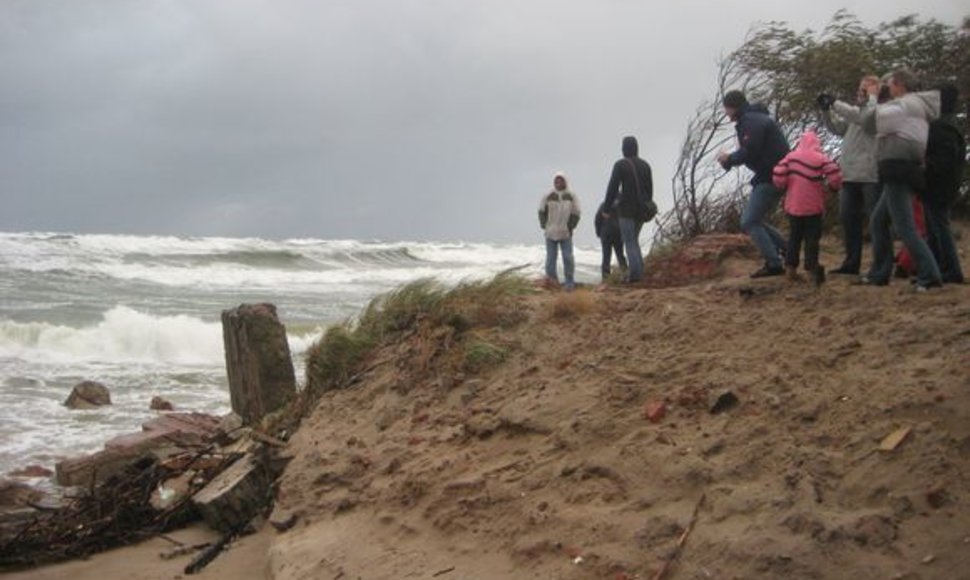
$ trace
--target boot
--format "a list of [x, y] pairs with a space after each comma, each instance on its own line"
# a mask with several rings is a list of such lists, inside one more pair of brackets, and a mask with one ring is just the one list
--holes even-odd
[[798, 269], [797, 266], [788, 265], [786, 268], [786, 280], [793, 283], [799, 281]]
[[816, 265], [812, 272], [812, 278], [814, 283], [816, 287], [819, 287], [825, 283], [826, 279], [826, 273], [824, 267], [820, 264]]

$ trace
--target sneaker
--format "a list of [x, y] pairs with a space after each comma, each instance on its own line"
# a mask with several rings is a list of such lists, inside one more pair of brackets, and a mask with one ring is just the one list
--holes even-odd
[[858, 268], [855, 269], [847, 267], [843, 265], [837, 268], [832, 269], [828, 271], [830, 274], [841, 275], [850, 275], [857, 276], [861, 273]]
[[780, 266], [774, 266], [772, 267], [766, 265], [750, 275], [750, 278], [754, 279], [777, 276], [781, 276], [785, 274], [785, 269]]
[[888, 280], [879, 280], [871, 278], [867, 276], [863, 276], [853, 283], [853, 285], [870, 286], [880, 286], [878, 287], [888, 286], [889, 284]]
[[926, 284], [918, 283], [913, 286], [913, 291], [916, 293], [925, 293], [932, 289], [938, 288], [942, 288], [943, 284], [938, 281], [934, 281]]

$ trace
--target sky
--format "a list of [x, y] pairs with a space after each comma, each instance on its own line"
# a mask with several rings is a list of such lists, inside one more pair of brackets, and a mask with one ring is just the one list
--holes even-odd
[[869, 25], [911, 13], [957, 25], [970, 10], [962, 0], [888, 0], [788, 2], [753, 0], [638, 2], [631, 0], [409, 0], [0, 0], [0, 230], [243, 237], [520, 242], [541, 242], [536, 210], [556, 171], [564, 171], [587, 213], [578, 233], [579, 244], [593, 244], [592, 215], [602, 198], [623, 135], [637, 135], [643, 156], [653, 167], [656, 198], [662, 210], [669, 205], [672, 170], [688, 119], [698, 103], [713, 94], [717, 59], [740, 44], [746, 32], [758, 21], [782, 20], [798, 29], [822, 27], [839, 8], [847, 7]]

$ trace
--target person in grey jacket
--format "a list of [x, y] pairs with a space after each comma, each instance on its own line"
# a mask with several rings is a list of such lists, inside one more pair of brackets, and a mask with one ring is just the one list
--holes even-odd
[[569, 291], [575, 288], [574, 272], [575, 266], [572, 239], [573, 232], [580, 220], [581, 210], [577, 196], [569, 190], [565, 176], [561, 172], [554, 175], [554, 189], [542, 197], [538, 213], [540, 226], [544, 231], [546, 242], [546, 254], [545, 271], [548, 279], [558, 281], [557, 266], [559, 249], [561, 249], [564, 265], [565, 287]]
[[843, 171], [844, 179], [840, 194], [839, 214], [843, 232], [845, 256], [841, 265], [830, 272], [837, 274], [859, 275], [861, 267], [864, 225], [879, 199], [878, 174], [876, 156], [876, 137], [863, 129], [861, 121], [866, 111], [876, 106], [881, 80], [875, 76], [866, 76], [861, 80], [857, 95], [857, 104], [853, 105], [826, 95], [820, 95], [819, 104], [822, 110], [822, 119], [826, 128], [835, 135], [842, 137], [842, 154], [839, 161]]
[[882, 286], [888, 285], [893, 270], [893, 240], [890, 222], [916, 263], [917, 275], [915, 290], [919, 292], [942, 285], [942, 276], [937, 263], [926, 241], [917, 233], [912, 206], [913, 195], [925, 190], [924, 162], [930, 123], [940, 115], [940, 93], [936, 91], [918, 93], [913, 90], [917, 87], [917, 78], [910, 71], [898, 70], [889, 75], [888, 84], [892, 100], [867, 111], [862, 118], [863, 128], [877, 136], [877, 156], [880, 179], [884, 185], [884, 191], [873, 212], [870, 222], [874, 261], [867, 275], [861, 279], [862, 284]]

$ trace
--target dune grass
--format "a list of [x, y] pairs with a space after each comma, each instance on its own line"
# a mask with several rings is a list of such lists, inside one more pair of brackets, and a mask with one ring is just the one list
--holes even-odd
[[[450, 326], [459, 339], [471, 330], [514, 326], [526, 320], [527, 316], [520, 298], [534, 291], [531, 282], [510, 270], [485, 281], [465, 282], [451, 288], [431, 279], [420, 279], [373, 299], [355, 322], [350, 321], [331, 326], [319, 341], [310, 347], [307, 354], [307, 388], [312, 393], [320, 393], [343, 386], [363, 369], [368, 358], [377, 348], [395, 341], [422, 325], [432, 327]], [[465, 361], [471, 368], [483, 369], [505, 360], [504, 350], [489, 343], [468, 341], [468, 348]]]
[[560, 320], [567, 320], [580, 318], [588, 314], [594, 310], [596, 306], [596, 301], [595, 297], [591, 292], [584, 290], [577, 290], [577, 291], [561, 294], [555, 297], [550, 306], [552, 318]]

